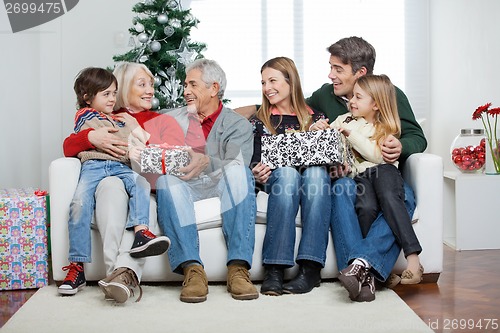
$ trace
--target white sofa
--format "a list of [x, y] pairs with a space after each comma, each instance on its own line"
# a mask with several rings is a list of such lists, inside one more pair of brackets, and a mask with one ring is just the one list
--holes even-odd
[[[413, 225], [423, 249], [420, 258], [425, 270], [424, 281], [436, 281], [443, 268], [443, 245], [442, 241], [443, 219], [443, 166], [441, 157], [426, 153], [412, 155], [408, 160], [403, 174], [404, 178], [414, 189], [417, 201], [417, 210], [413, 219], [419, 219]], [[70, 204], [79, 178], [80, 162], [75, 158], [59, 158], [52, 162], [49, 169], [50, 217], [50, 225], [53, 277], [55, 281], [62, 281], [66, 274], [60, 269], [67, 264], [68, 248], [68, 235], [67, 224]], [[200, 239], [200, 254], [205, 266], [209, 281], [225, 281], [227, 270], [225, 264], [227, 253], [220, 226], [221, 222], [218, 197], [195, 202], [195, 206]], [[264, 271], [261, 263], [262, 247], [265, 231], [265, 219], [267, 203], [267, 194], [260, 192], [257, 198], [257, 210], [256, 239], [251, 276], [252, 280], [263, 280]], [[168, 256], [165, 254], [160, 256], [147, 258], [142, 278], [143, 282], [166, 281], [181, 281], [183, 276], [172, 273], [168, 261]], [[101, 239], [97, 230], [92, 230], [92, 263], [85, 265], [86, 280], [98, 280], [105, 277], [105, 269], [103, 259]], [[330, 235], [325, 268], [321, 272], [322, 278], [334, 278], [338, 276], [338, 272], [332, 239]], [[150, 227], [154, 233], [159, 233], [156, 215], [156, 203], [152, 196]], [[406, 267], [406, 261], [401, 253], [392, 272], [399, 273]], [[299, 218], [297, 218], [297, 249], [301, 231]], [[286, 278], [290, 278], [295, 273], [297, 265], [291, 270], [287, 270]]]

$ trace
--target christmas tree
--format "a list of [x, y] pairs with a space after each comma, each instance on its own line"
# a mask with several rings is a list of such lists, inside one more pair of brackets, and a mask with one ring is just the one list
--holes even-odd
[[190, 9], [184, 10], [178, 0], [144, 0], [133, 7], [132, 11], [138, 14], [132, 20], [132, 27], [128, 30], [131, 34], [129, 45], [133, 49], [122, 55], [113, 56], [114, 62], [126, 61], [144, 63], [155, 76], [155, 97], [153, 101], [153, 109], [173, 108], [184, 105], [183, 92], [183, 85], [185, 77], [185, 66], [196, 59], [203, 57], [201, 53], [205, 48], [204, 44], [191, 42], [189, 38], [191, 29], [200, 22], [190, 13]]

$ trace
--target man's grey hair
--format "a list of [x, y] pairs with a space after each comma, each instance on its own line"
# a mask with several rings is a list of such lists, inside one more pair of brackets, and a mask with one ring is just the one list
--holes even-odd
[[186, 66], [186, 74], [190, 71], [194, 69], [199, 69], [202, 74], [202, 79], [208, 88], [214, 82], [219, 84], [218, 98], [222, 101], [225, 91], [227, 82], [225, 73], [218, 63], [216, 61], [203, 58], [202, 59], [198, 59], [191, 63]]

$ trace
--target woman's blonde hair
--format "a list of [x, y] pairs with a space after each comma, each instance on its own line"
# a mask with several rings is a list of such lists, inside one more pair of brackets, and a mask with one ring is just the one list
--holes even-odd
[[144, 70], [151, 79], [154, 80], [154, 76], [148, 68], [144, 64], [129, 62], [122, 62], [114, 69], [113, 73], [117, 80], [120, 88], [117, 93], [116, 98], [115, 110], [128, 107], [129, 106], [128, 95], [130, 90], [133, 83], [133, 79], [135, 75], [140, 69]]
[[357, 83], [362, 90], [372, 97], [379, 110], [376, 114], [374, 123], [375, 133], [372, 139], [380, 143], [389, 135], [393, 135], [398, 138], [401, 136], [401, 125], [397, 107], [396, 95], [396, 91], [388, 76], [384, 75], [365, 75], [358, 78]]
[[[290, 86], [290, 90], [291, 104], [290, 102], [291, 111], [296, 114], [300, 125], [300, 131], [307, 131], [312, 121], [312, 118], [309, 112], [304, 98], [299, 75], [293, 60], [286, 57], [276, 57], [265, 62], [261, 68], [261, 73], [267, 68], [271, 68], [280, 72], [284, 75], [285, 79]], [[261, 120], [265, 126], [272, 134], [276, 134], [276, 129], [281, 121], [281, 116], [278, 124], [271, 124], [271, 108], [272, 106], [263, 92], [262, 97], [262, 104], [256, 114], [257, 118]]]

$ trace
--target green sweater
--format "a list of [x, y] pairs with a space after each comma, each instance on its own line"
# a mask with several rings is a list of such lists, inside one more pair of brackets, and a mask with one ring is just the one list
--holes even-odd
[[[401, 121], [402, 133], [400, 139], [402, 146], [402, 152], [399, 161], [401, 166], [404, 162], [411, 154], [422, 152], [427, 148], [427, 142], [422, 129], [416, 120], [408, 100], [405, 94], [400, 89], [396, 87], [396, 94], [398, 111]], [[329, 120], [331, 124], [338, 116], [348, 112], [347, 105], [343, 99], [335, 95], [333, 91], [333, 84], [325, 84], [313, 93], [307, 100], [307, 104], [314, 109], [323, 112]]]

